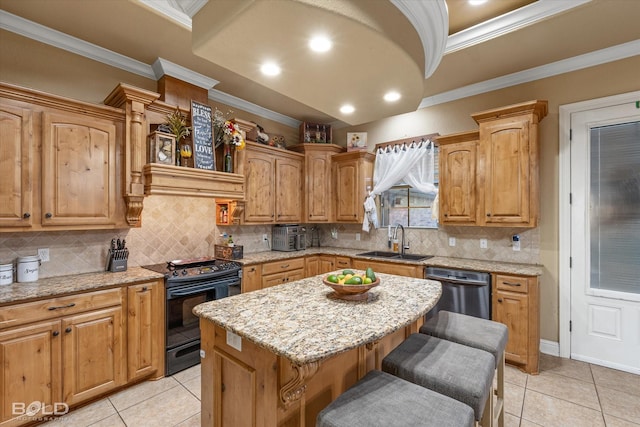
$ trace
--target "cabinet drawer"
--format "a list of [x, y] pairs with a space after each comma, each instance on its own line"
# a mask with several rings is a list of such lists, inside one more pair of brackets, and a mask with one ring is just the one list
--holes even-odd
[[501, 290], [524, 293], [528, 293], [528, 278], [526, 277], [513, 276], [501, 275], [496, 275], [496, 289]]
[[272, 262], [263, 264], [262, 269], [262, 274], [266, 275], [299, 269], [304, 270], [304, 257], [299, 257], [301, 258], [296, 258], [284, 260], [276, 262]]
[[114, 288], [110, 289], [75, 295], [58, 297], [34, 302], [13, 305], [0, 308], [0, 329], [11, 327], [37, 321], [51, 319], [59, 317], [82, 312], [121, 304], [123, 299], [123, 288]]
[[335, 263], [336, 269], [342, 269], [351, 268], [351, 258], [347, 257], [337, 256], [335, 258]]

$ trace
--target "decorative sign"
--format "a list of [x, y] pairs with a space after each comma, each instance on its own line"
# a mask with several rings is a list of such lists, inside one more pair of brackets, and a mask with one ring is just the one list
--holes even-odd
[[210, 106], [191, 101], [191, 113], [192, 133], [194, 164], [195, 168], [210, 170], [215, 170], [215, 152], [213, 146], [212, 121], [211, 122], [212, 110]]

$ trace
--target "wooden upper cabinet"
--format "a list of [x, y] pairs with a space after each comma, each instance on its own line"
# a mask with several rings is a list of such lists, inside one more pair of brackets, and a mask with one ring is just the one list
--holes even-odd
[[31, 159], [33, 155], [33, 141], [32, 112], [23, 108], [15, 108], [3, 103], [0, 107], [0, 168], [1, 172], [0, 177], [0, 227], [28, 227], [32, 224], [33, 209], [32, 202], [33, 180], [33, 165]]
[[110, 224], [114, 222], [116, 191], [116, 127], [113, 122], [71, 113], [54, 113], [44, 112], [43, 119], [42, 189], [42, 223], [46, 225]]
[[335, 202], [335, 216], [336, 222], [342, 222], [361, 223], [364, 218], [364, 199], [367, 194], [367, 187], [372, 187], [373, 166], [375, 158], [373, 154], [365, 152], [348, 152], [334, 155], [332, 159], [334, 166], [335, 192], [334, 200]]
[[303, 171], [303, 155], [248, 142], [245, 149], [242, 153], [244, 157], [242, 171], [246, 180], [246, 193], [244, 207], [244, 223], [283, 223], [302, 222], [302, 193]]
[[333, 222], [333, 211], [333, 205], [334, 193], [332, 187], [332, 155], [343, 152], [343, 148], [333, 144], [318, 144], [308, 143], [306, 144], [299, 144], [289, 148], [293, 151], [299, 152], [305, 154], [305, 165], [304, 170], [305, 174], [304, 201], [304, 221], [311, 223]]
[[445, 136], [436, 138], [440, 148], [439, 160], [440, 182], [439, 195], [440, 201], [439, 220], [440, 224], [464, 225], [475, 225], [477, 212], [476, 199], [476, 180], [477, 146], [479, 138], [479, 133], [474, 131]]

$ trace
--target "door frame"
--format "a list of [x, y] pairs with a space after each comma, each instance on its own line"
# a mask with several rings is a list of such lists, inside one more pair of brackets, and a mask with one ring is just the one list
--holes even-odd
[[626, 93], [569, 104], [559, 106], [559, 216], [558, 227], [559, 249], [558, 255], [559, 267], [559, 356], [565, 358], [570, 358], [571, 352], [571, 339], [569, 327], [571, 316], [571, 270], [570, 266], [571, 248], [571, 207], [570, 202], [571, 180], [571, 156], [570, 143], [571, 115], [578, 112], [607, 107], [629, 102], [635, 102], [640, 101], [640, 90]]

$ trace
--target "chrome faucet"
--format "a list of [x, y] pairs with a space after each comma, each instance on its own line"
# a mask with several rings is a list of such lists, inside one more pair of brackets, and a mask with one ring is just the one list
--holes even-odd
[[403, 226], [399, 223], [397, 223], [394, 229], [393, 238], [395, 241], [397, 238], [397, 233], [398, 227], [400, 227], [402, 231], [401, 246], [400, 244], [399, 251], [400, 255], [404, 255], [407, 248], [405, 245], [405, 231]]

